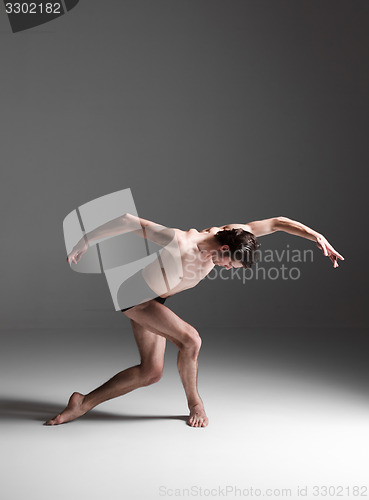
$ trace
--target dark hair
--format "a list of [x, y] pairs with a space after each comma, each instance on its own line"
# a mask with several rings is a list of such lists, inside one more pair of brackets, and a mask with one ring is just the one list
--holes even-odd
[[257, 249], [261, 246], [256, 237], [251, 233], [240, 228], [235, 229], [218, 231], [214, 236], [221, 245], [229, 245], [229, 253], [232, 260], [236, 260], [242, 263], [244, 268], [250, 268], [257, 261], [258, 255]]

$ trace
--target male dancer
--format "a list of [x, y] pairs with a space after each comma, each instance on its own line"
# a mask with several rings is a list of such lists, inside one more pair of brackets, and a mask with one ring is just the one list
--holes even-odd
[[[248, 269], [254, 262], [259, 244], [257, 238], [277, 231], [282, 231], [314, 241], [324, 254], [330, 258], [334, 268], [338, 267], [338, 259], [345, 260], [329, 243], [323, 235], [300, 223], [285, 217], [278, 217], [241, 224], [230, 224], [220, 227], [212, 227], [199, 232], [195, 229], [184, 231], [177, 229], [166, 229], [155, 223], [129, 214], [125, 214], [87, 234], [73, 249], [67, 257], [67, 261], [76, 264], [94, 240], [125, 233], [130, 231], [141, 232], [147, 239], [164, 246], [174, 235], [179, 249], [181, 272], [173, 271], [178, 274], [174, 285], [168, 291], [159, 290], [154, 270], [144, 269], [139, 277], [151, 291], [157, 291], [157, 297], [121, 310], [130, 320], [141, 359], [140, 364], [121, 371], [101, 386], [86, 395], [76, 392], [71, 395], [67, 407], [58, 415], [44, 423], [48, 426], [69, 422], [81, 416], [104, 401], [123, 395], [133, 390], [160, 381], [163, 369], [165, 348], [167, 338], [179, 348], [177, 366], [186, 394], [190, 415], [187, 423], [193, 427], [206, 427], [208, 422], [203, 403], [197, 389], [198, 357], [201, 344], [201, 339], [194, 327], [184, 321], [163, 304], [168, 297], [196, 285], [217, 265], [227, 269], [243, 267]], [[143, 231], [137, 231], [138, 226]]]

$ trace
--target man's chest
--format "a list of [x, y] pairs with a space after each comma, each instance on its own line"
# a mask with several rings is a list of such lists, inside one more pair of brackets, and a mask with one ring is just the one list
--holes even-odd
[[192, 281], [196, 283], [205, 277], [211, 270], [214, 266], [212, 260], [206, 259], [204, 257], [199, 251], [193, 251], [191, 250], [187, 252], [183, 252], [182, 257], [182, 261], [183, 279], [187, 281]]

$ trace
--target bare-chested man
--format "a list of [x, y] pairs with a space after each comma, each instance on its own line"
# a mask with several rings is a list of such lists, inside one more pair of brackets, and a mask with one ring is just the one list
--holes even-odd
[[[230, 224], [220, 227], [213, 227], [200, 231], [193, 229], [186, 231], [164, 228], [158, 224], [129, 214], [125, 214], [87, 234], [74, 248], [67, 258], [68, 262], [76, 264], [94, 240], [104, 237], [110, 237], [142, 228], [144, 237], [164, 247], [161, 258], [169, 263], [167, 269], [166, 284], [171, 280], [173, 284], [166, 292], [160, 289], [154, 267], [149, 265], [141, 271], [140, 278], [150, 290], [156, 292], [155, 298], [121, 309], [130, 320], [141, 359], [140, 364], [121, 371], [101, 386], [86, 395], [76, 392], [71, 395], [67, 407], [58, 415], [44, 423], [48, 426], [69, 422], [81, 416], [104, 401], [123, 395], [133, 390], [160, 381], [163, 369], [165, 348], [167, 338], [179, 348], [177, 366], [184, 387], [189, 409], [188, 424], [193, 427], [204, 427], [208, 425], [208, 418], [205, 412], [204, 405], [197, 388], [198, 358], [201, 343], [201, 339], [196, 329], [179, 317], [164, 304], [167, 297], [195, 286], [217, 265], [228, 269], [241, 267], [248, 268], [253, 264], [258, 246], [257, 238], [277, 231], [282, 231], [314, 241], [324, 254], [330, 258], [334, 267], [338, 267], [338, 259], [344, 259], [329, 243], [323, 235], [300, 223], [285, 217], [278, 217], [242, 224]], [[165, 246], [174, 235], [179, 258], [174, 257], [169, 245]]]

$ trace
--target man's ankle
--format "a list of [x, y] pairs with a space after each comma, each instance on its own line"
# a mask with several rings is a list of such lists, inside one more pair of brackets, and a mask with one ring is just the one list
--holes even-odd
[[201, 399], [197, 399], [189, 401], [188, 400], [188, 405], [189, 409], [191, 409], [195, 406], [198, 405], [203, 406], [203, 403]]

